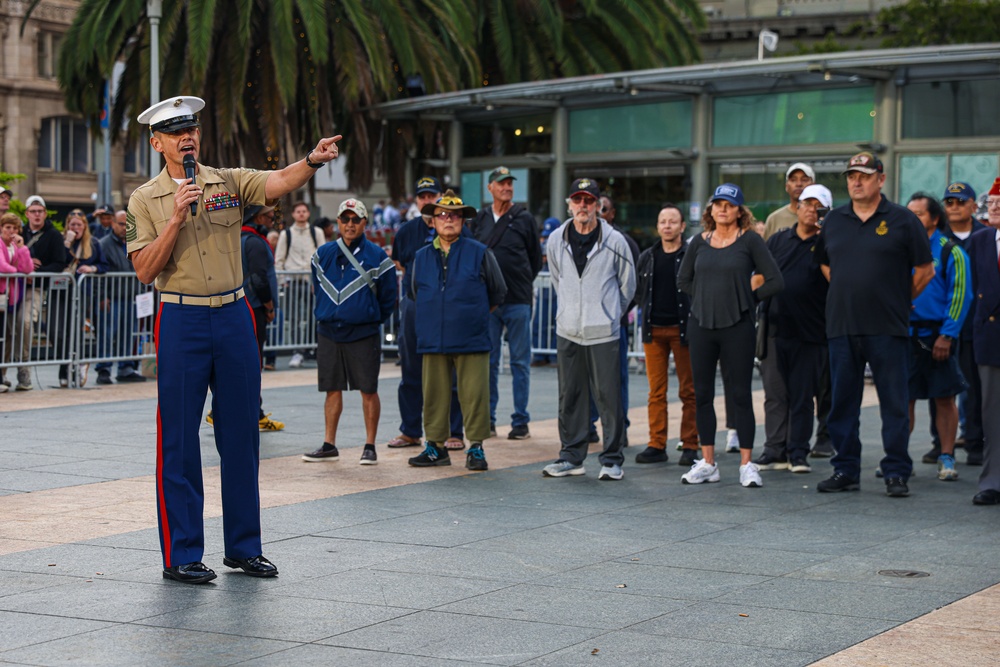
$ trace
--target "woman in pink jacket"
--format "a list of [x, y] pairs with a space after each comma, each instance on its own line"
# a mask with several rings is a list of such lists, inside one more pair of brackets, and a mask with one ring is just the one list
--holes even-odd
[[[0, 278], [0, 319], [3, 323], [4, 333], [2, 357], [3, 362], [21, 361], [28, 357], [30, 340], [27, 335], [23, 314], [18, 307], [24, 291], [24, 278]], [[34, 268], [30, 253], [21, 235], [22, 223], [18, 215], [7, 213], [0, 216], [0, 274], [30, 273]], [[27, 367], [19, 367], [17, 390], [31, 390], [30, 374]], [[10, 385], [3, 375], [3, 368], [0, 368], [0, 393], [8, 391]]]

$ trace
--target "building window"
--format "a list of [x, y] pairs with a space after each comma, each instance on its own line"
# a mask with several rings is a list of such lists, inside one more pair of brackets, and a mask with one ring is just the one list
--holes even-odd
[[149, 155], [149, 151], [150, 147], [148, 141], [139, 140], [125, 149], [123, 171], [127, 174], [143, 176], [148, 175]]
[[471, 122], [463, 124], [463, 157], [491, 157], [512, 156], [551, 152], [552, 138], [552, 113], [492, 120], [488, 123], [477, 123]]
[[987, 192], [991, 186], [1000, 166], [1000, 156], [996, 153], [952, 153], [944, 154], [903, 155], [899, 157], [898, 201], [903, 202], [916, 192], [924, 192], [940, 198], [950, 182], [962, 181], [970, 184], [978, 195]]
[[875, 120], [874, 89], [871, 85], [851, 88], [816, 90], [724, 97], [714, 99], [713, 145], [717, 147], [808, 145], [816, 144], [865, 142], [872, 140]]
[[995, 79], [979, 80], [915, 83], [908, 85], [903, 89], [902, 126], [901, 130], [902, 138], [908, 139], [986, 136], [1000, 135], [996, 121], [996, 110], [1000, 103], [1000, 88]]
[[38, 167], [63, 172], [89, 173], [93, 171], [94, 142], [84, 121], [80, 119], [65, 116], [42, 119], [38, 150]]
[[41, 78], [48, 79], [52, 79], [56, 78], [56, 71], [58, 60], [59, 49], [64, 35], [57, 33], [45, 31], [41, 31], [38, 36], [37, 49], [37, 75]]
[[690, 148], [692, 141], [692, 102], [688, 100], [679, 101], [588, 109], [570, 110], [569, 115], [569, 153], [588, 153], [665, 150]]

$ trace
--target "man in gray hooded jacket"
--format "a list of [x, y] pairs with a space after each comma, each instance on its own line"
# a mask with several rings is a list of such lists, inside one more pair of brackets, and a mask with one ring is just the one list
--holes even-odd
[[571, 218], [550, 235], [546, 248], [551, 278], [558, 305], [556, 319], [559, 402], [558, 424], [561, 446], [558, 460], [542, 469], [545, 476], [556, 477], [585, 474], [583, 463], [588, 451], [589, 396], [594, 395], [602, 423], [604, 448], [599, 458], [601, 463], [600, 480], [622, 480], [623, 447], [625, 442], [624, 407], [622, 403], [619, 348], [620, 320], [635, 292], [635, 265], [624, 237], [598, 216], [600, 191], [594, 179], [581, 178], [573, 182], [568, 201]]

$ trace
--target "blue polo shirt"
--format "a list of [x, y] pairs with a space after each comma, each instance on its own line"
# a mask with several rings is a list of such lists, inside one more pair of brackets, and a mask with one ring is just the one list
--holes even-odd
[[826, 217], [815, 252], [818, 263], [830, 266], [830, 279], [826, 311], [827, 338], [851, 335], [871, 335], [908, 336], [912, 289], [913, 267], [933, 262], [926, 231], [917, 217], [906, 208], [892, 203], [883, 194], [878, 208], [867, 221], [862, 222], [849, 204], [833, 209]]

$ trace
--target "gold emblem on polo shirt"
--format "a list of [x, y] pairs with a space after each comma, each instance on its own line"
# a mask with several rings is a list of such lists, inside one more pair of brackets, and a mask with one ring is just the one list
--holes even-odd
[[888, 228], [885, 220], [881, 221], [876, 229], [876, 234], [880, 236], [885, 236], [888, 232]]

